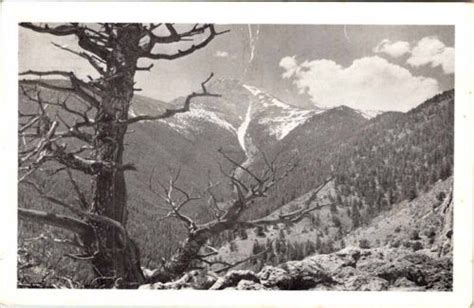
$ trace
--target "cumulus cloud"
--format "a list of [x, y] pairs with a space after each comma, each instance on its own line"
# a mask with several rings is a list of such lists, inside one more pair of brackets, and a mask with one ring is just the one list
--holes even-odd
[[405, 41], [401, 41], [393, 42], [392, 41], [388, 39], [383, 39], [377, 46], [373, 48], [373, 52], [378, 53], [384, 53], [393, 57], [397, 58], [402, 56], [408, 53], [410, 53], [411, 50], [410, 43]]
[[299, 69], [299, 65], [296, 60], [296, 56], [292, 56], [292, 57], [287, 56], [287, 57], [282, 58], [279, 64], [285, 71], [282, 75], [284, 79], [285, 78], [289, 78], [296, 74]]
[[406, 59], [408, 64], [414, 67], [424, 66], [429, 64], [433, 67], [441, 66], [445, 74], [450, 74], [454, 73], [454, 47], [448, 47], [435, 36], [429, 36], [431, 37], [426, 37], [420, 40], [414, 48], [412, 49], [410, 58]]
[[377, 46], [373, 48], [373, 53], [383, 53], [395, 58], [401, 57], [406, 54], [410, 54], [406, 62], [413, 67], [418, 67], [427, 65], [431, 65], [433, 67], [441, 66], [445, 74], [450, 74], [454, 73], [454, 47], [448, 47], [435, 36], [429, 36], [420, 39], [412, 49], [409, 42], [401, 41], [392, 42], [391, 40], [387, 39], [382, 40]]
[[216, 51], [214, 55], [215, 57], [224, 58], [229, 57], [229, 53], [225, 51]]
[[413, 76], [409, 70], [400, 66], [393, 64], [378, 56], [360, 58], [356, 60], [348, 67], [344, 67], [331, 60], [321, 59], [298, 63], [297, 59], [293, 56], [281, 58], [280, 65], [284, 70], [282, 77], [292, 80], [301, 93], [308, 93], [316, 105], [327, 107], [333, 107], [343, 105], [358, 109], [407, 111], [438, 93], [440, 89], [438, 83], [435, 79], [421, 76]]

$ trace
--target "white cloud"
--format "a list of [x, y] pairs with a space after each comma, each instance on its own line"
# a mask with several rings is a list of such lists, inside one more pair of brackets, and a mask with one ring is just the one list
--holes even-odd
[[376, 56], [356, 59], [350, 66], [344, 67], [331, 60], [322, 59], [298, 63], [295, 57], [285, 57], [279, 62], [284, 71], [281, 77], [291, 79], [301, 93], [307, 92], [311, 97], [313, 102], [321, 106], [332, 107], [343, 105], [358, 109], [407, 111], [440, 92], [438, 82], [434, 79], [421, 76], [413, 76], [409, 70], [400, 66], [390, 63], [386, 59]]
[[216, 51], [214, 55], [216, 57], [224, 58], [229, 57], [229, 53], [225, 51]]
[[411, 48], [409, 42], [403, 41], [392, 42], [392, 41], [388, 39], [383, 39], [377, 46], [373, 48], [373, 52], [378, 53], [384, 53], [396, 58], [400, 57], [408, 53], [410, 53]]
[[408, 57], [407, 63], [412, 66], [417, 67], [427, 65], [429, 64], [433, 67], [441, 66], [445, 74], [450, 74], [454, 73], [454, 47], [448, 47], [435, 36], [428, 37], [422, 38], [412, 50], [410, 59]]
[[292, 56], [292, 57], [287, 56], [287, 57], [282, 58], [279, 64], [281, 67], [285, 69], [285, 71], [282, 76], [284, 77], [282, 78], [290, 78], [292, 75], [296, 74], [299, 68], [299, 66], [296, 60], [296, 56]]

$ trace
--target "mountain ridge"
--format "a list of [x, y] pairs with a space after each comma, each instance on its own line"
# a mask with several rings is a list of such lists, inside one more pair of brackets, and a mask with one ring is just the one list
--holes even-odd
[[[258, 201], [254, 210], [249, 210], [244, 218], [260, 218], [273, 213], [308, 193], [329, 176], [333, 175], [333, 198], [342, 205], [335, 208], [339, 211], [358, 209], [362, 226], [368, 223], [381, 211], [389, 210], [391, 206], [431, 188], [436, 181], [449, 177], [452, 171], [452, 151], [454, 91], [448, 91], [429, 100], [407, 113], [387, 112], [369, 120], [351, 107], [334, 108], [297, 120], [298, 124], [279, 140], [277, 134], [271, 134], [271, 128], [278, 127], [279, 123], [259, 123], [262, 118], [285, 118], [291, 125], [295, 112], [309, 110], [272, 104], [273, 97], [253, 91], [256, 95], [238, 83], [238, 89], [226, 92], [221, 99], [198, 99], [191, 104], [192, 111], [164, 121], [150, 121], [132, 125], [126, 137], [125, 161], [135, 163], [138, 171], [129, 173], [126, 179], [129, 192], [129, 232], [142, 248], [143, 265], [157, 268], [161, 259], [169, 257], [188, 232], [176, 221], [156, 222], [166, 212], [149, 187], [150, 178], [165, 180], [181, 168], [183, 189], [203, 191], [209, 179], [217, 182], [226, 180], [217, 166], [220, 161], [227, 172], [235, 168], [225, 162], [216, 150], [223, 148], [237, 161], [257, 170], [262, 167], [263, 162], [259, 152], [266, 152], [271, 158], [282, 151], [281, 162], [285, 163], [297, 150], [300, 158], [299, 167], [264, 198]], [[131, 107], [131, 116], [141, 114], [160, 114], [166, 108], [181, 107], [183, 98], [167, 103], [136, 95]], [[212, 212], [203, 202], [195, 202], [185, 211], [188, 216], [198, 222], [205, 222], [212, 218]], [[52, 185], [52, 190], [67, 197], [71, 187], [61, 183], [60, 176]], [[232, 197], [232, 188], [223, 185], [216, 195], [220, 203]], [[216, 247], [228, 245], [232, 235], [228, 233], [215, 240]], [[332, 223], [329, 231], [332, 239], [339, 231], [332, 226], [337, 220], [330, 214], [323, 218]], [[354, 218], [346, 214], [339, 217], [343, 226], [351, 226]], [[30, 102], [20, 92], [20, 109], [24, 108]], [[78, 178], [88, 194], [88, 184]], [[44, 96], [53, 97], [58, 94], [44, 92]], [[248, 125], [241, 127], [249, 113]], [[40, 204], [31, 204], [26, 207], [44, 206]], [[260, 107], [251, 110], [251, 104]], [[331, 251], [331, 247], [326, 247], [324, 251]], [[338, 247], [339, 239], [332, 249]]]

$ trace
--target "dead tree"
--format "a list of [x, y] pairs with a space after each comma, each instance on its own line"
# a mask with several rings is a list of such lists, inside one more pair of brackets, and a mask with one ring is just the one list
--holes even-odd
[[[174, 218], [179, 220], [187, 229], [187, 237], [181, 244], [177, 251], [170, 260], [163, 263], [161, 268], [155, 271], [149, 282], [167, 282], [178, 278], [190, 270], [193, 261], [200, 261], [210, 265], [222, 265], [216, 272], [223, 272], [252, 258], [248, 258], [232, 263], [210, 261], [210, 257], [217, 255], [217, 250], [207, 245], [211, 238], [227, 230], [232, 230], [238, 228], [251, 228], [268, 225], [296, 223], [307, 216], [311, 212], [331, 205], [329, 204], [316, 204], [315, 206], [301, 209], [271, 218], [265, 218], [249, 220], [242, 219], [245, 212], [253, 206], [259, 198], [266, 197], [269, 190], [290, 173], [297, 165], [296, 155], [284, 163], [278, 161], [278, 154], [271, 160], [267, 158], [265, 154], [261, 152], [265, 167], [262, 171], [256, 172], [236, 161], [220, 149], [219, 151], [225, 160], [235, 167], [233, 172], [227, 172], [221, 167], [221, 171], [229, 181], [234, 189], [234, 196], [225, 208], [218, 202], [212, 190], [220, 184], [210, 182], [206, 192], [207, 204], [214, 213], [215, 219], [203, 224], [198, 224], [183, 213], [183, 209], [189, 204], [198, 200], [203, 200], [204, 196], [197, 194], [190, 194], [178, 185], [180, 171], [170, 178], [167, 184], [161, 183], [158, 179], [154, 180], [150, 177], [149, 187], [160, 200], [160, 207], [163, 203], [171, 209], [162, 219]], [[331, 179], [330, 177], [316, 189], [315, 193], [319, 192]], [[207, 248], [209, 253], [202, 254], [202, 248]], [[157, 183], [155, 188], [152, 183]], [[236, 172], [239, 168], [242, 172]]]
[[[21, 23], [22, 27], [54, 36], [73, 36], [77, 38], [80, 51], [55, 44], [58, 48], [85, 59], [97, 73], [98, 77], [84, 80], [69, 71], [27, 71], [19, 74], [25, 77], [21, 82], [23, 94], [38, 105], [38, 113], [20, 113], [19, 137], [20, 141], [19, 158], [20, 182], [25, 182], [29, 176], [44, 165], [52, 161], [59, 166], [58, 171], [67, 171], [77, 195], [78, 205], [68, 204], [42, 192], [39, 194], [54, 204], [65, 208], [76, 217], [20, 208], [18, 212], [20, 219], [54, 226], [71, 231], [79, 236], [82, 244], [98, 275], [109, 285], [119, 282], [123, 286], [136, 286], [144, 281], [140, 266], [138, 249], [126, 232], [127, 212], [127, 193], [125, 185], [125, 171], [134, 170], [133, 164], [123, 162], [124, 139], [128, 126], [139, 121], [164, 119], [189, 110], [192, 99], [201, 96], [219, 96], [207, 92], [205, 85], [212, 75], [202, 84], [202, 91], [188, 95], [183, 108], [166, 110], [163, 114], [138, 116], [129, 118], [129, 110], [134, 93], [135, 75], [137, 71], [149, 71], [154, 64], [144, 67], [138, 66], [138, 59], [163, 60], [173, 60], [187, 56], [205, 47], [220, 34], [212, 24], [199, 24], [179, 27], [172, 24], [105, 23], [95, 25], [74, 23], [60, 24], [43, 24]], [[71, 174], [71, 170], [90, 176], [93, 184], [92, 198], [88, 201]], [[162, 44], [178, 44], [177, 51], [170, 53], [163, 53], [156, 50]], [[41, 91], [55, 92], [64, 99], [52, 102], [41, 96]], [[49, 105], [75, 118], [72, 122], [48, 110]], [[54, 82], [49, 79], [62, 79], [67, 82]], [[71, 145], [82, 145], [72, 150]]]

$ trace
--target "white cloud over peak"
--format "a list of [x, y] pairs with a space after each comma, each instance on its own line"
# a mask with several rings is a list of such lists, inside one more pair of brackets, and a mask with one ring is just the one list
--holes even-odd
[[217, 57], [224, 58], [229, 57], [229, 53], [225, 51], [221, 51], [219, 50], [215, 52], [214, 56]]
[[422, 38], [412, 50], [410, 58], [408, 58], [407, 63], [412, 66], [417, 67], [427, 65], [429, 64], [433, 67], [441, 66], [445, 74], [450, 74], [454, 73], [454, 47], [448, 47], [435, 36], [428, 37]]
[[410, 53], [411, 49], [410, 44], [409, 42], [403, 41], [392, 42], [392, 41], [388, 39], [383, 39], [377, 46], [373, 48], [373, 52], [378, 53], [384, 53], [396, 58], [400, 57], [408, 53]]
[[401, 41], [392, 42], [391, 40], [387, 39], [382, 40], [377, 46], [373, 48], [373, 53], [383, 53], [395, 58], [401, 57], [406, 54], [410, 54], [406, 62], [406, 63], [413, 67], [418, 67], [427, 65], [431, 65], [433, 67], [441, 66], [445, 74], [450, 74], [454, 73], [454, 47], [448, 47], [435, 36], [429, 36], [423, 38], [416, 43], [413, 48], [411, 46], [409, 42]]
[[440, 89], [438, 83], [435, 79], [421, 76], [413, 76], [409, 70], [400, 66], [393, 64], [378, 56], [366, 57], [354, 60], [350, 66], [344, 67], [331, 60], [321, 59], [303, 62], [299, 63], [295, 56], [281, 58], [280, 65], [284, 70], [282, 78], [291, 79], [301, 93], [308, 93], [316, 105], [327, 107], [332, 107], [344, 105], [357, 109], [390, 110], [407, 111], [438, 93]]

